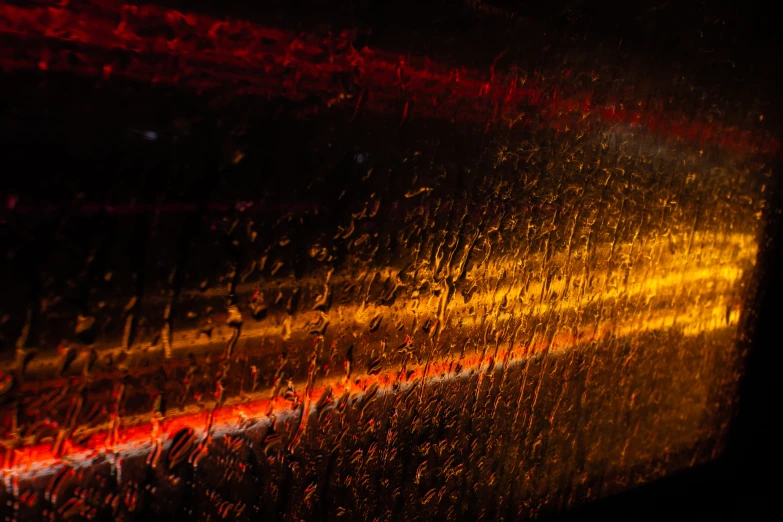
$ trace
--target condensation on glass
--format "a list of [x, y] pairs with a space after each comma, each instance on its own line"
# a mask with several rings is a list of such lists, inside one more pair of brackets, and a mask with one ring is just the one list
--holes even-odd
[[657, 81], [605, 64], [594, 55], [524, 66], [513, 50], [472, 66], [424, 49], [419, 55], [359, 45], [362, 33], [310, 26], [303, 32], [272, 20], [243, 20], [158, 6], [124, 6], [108, 0], [37, 2], [0, 4], [4, 139], [30, 139], [40, 148], [6, 147], [11, 179], [3, 180], [1, 230], [3, 245], [0, 387], [1, 512], [9, 520], [145, 519], [232, 520], [509, 520], [558, 511], [714, 458], [721, 452], [741, 375], [748, 301], [752, 298], [771, 157], [779, 143], [763, 131], [763, 114], [749, 105], [740, 111], [686, 76]]

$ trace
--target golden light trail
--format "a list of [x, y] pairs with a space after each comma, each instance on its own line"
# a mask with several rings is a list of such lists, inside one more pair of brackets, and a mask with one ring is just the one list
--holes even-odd
[[[490, 308], [489, 317], [498, 324], [516, 317], [524, 317], [532, 324], [554, 311], [565, 313], [579, 311], [592, 304], [608, 301], [657, 298], [662, 305], [635, 308], [636, 313], [622, 315], [618, 320], [586, 321], [575, 329], [562, 330], [547, 338], [540, 336], [530, 344], [509, 346], [507, 341], [491, 348], [477, 344], [463, 354], [451, 353], [427, 362], [406, 358], [399, 363], [399, 354], [391, 354], [384, 361], [384, 370], [325, 376], [316, 375], [314, 385], [309, 386], [302, 380], [294, 380], [292, 388], [297, 391], [297, 401], [307, 405], [308, 416], [319, 413], [316, 403], [328, 393], [336, 404], [342, 396], [350, 396], [353, 404], [361, 403], [368, 389], [381, 396], [395, 390], [399, 392], [411, 387], [463, 378], [470, 375], [491, 373], [519, 364], [532, 357], [555, 357], [610, 337], [623, 338], [655, 331], [676, 331], [685, 336], [696, 336], [719, 330], [733, 331], [738, 324], [741, 310], [731, 295], [740, 283], [746, 266], [754, 261], [755, 249], [747, 236], [735, 235], [728, 242], [743, 247], [730, 263], [690, 268], [685, 263], [658, 270], [661, 275], [602, 292], [561, 300], [555, 305], [528, 301], [525, 297], [541, 295], [542, 285], [529, 285], [526, 289], [509, 284], [490, 292], [478, 292], [467, 304], [456, 298], [448, 309], [450, 335], [458, 336], [460, 328], [473, 329], [485, 321], [483, 314], [466, 314], [467, 306], [481, 304]], [[2, 474], [6, 477], [53, 473], [63, 465], [86, 465], [99, 456], [143, 454], [169, 448], [173, 435], [188, 427], [201, 438], [240, 432], [249, 421], [266, 421], [271, 417], [282, 419], [298, 414], [299, 407], [279, 395], [278, 382], [270, 389], [229, 397], [220, 404], [212, 399], [189, 405], [162, 418], [154, 414], [124, 416], [116, 429], [109, 423], [77, 427], [68, 436], [68, 440], [36, 441], [32, 438], [3, 441], [6, 451]], [[334, 306], [328, 317], [351, 321], [370, 320], [374, 315], [373, 306]], [[257, 328], [244, 332], [242, 337], [280, 336], [280, 329], [273, 327]], [[686, 297], [691, 293], [708, 296], [709, 306], [698, 305], [696, 300]], [[502, 312], [497, 307], [504, 300], [523, 304]], [[551, 285], [550, 291], [563, 292], [564, 285]], [[74, 438], [91, 448], [86, 450], [73, 443]], [[175, 347], [182, 344], [182, 337], [174, 337]], [[416, 308], [406, 302], [400, 308]]]

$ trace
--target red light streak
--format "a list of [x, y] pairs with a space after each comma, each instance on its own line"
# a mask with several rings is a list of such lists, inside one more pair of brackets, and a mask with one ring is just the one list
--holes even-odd
[[[193, 430], [201, 439], [199, 450], [213, 437], [243, 431], [245, 421], [285, 417], [301, 413], [301, 407], [278, 395], [270, 396], [269, 392], [259, 392], [248, 396], [232, 398], [223, 405], [189, 406], [181, 414], [171, 413], [165, 418], [152, 414], [140, 419], [126, 419], [122, 422], [113, 422], [95, 429], [81, 445], [76, 445], [70, 437], [59, 437], [52, 443], [38, 443], [20, 447], [8, 446], [0, 474], [10, 476], [53, 473], [65, 465], [88, 465], [101, 455], [108, 457], [158, 453], [162, 444], [169, 443], [174, 435], [184, 429]], [[408, 389], [412, 386], [426, 386], [442, 380], [453, 380], [477, 374], [480, 380], [484, 375], [541, 355], [555, 356], [586, 342], [626, 335], [648, 328], [665, 328], [666, 323], [674, 320], [675, 314], [669, 320], [667, 316], [653, 319], [648, 326], [631, 321], [628, 328], [617, 325], [590, 331], [582, 331], [577, 334], [560, 333], [550, 340], [540, 339], [530, 346], [517, 346], [511, 349], [499, 347], [489, 356], [490, 349], [460, 356], [454, 355], [392, 370], [327, 378], [314, 385], [301, 402], [308, 415], [314, 414], [318, 398], [330, 389], [335, 403], [340, 402], [339, 398], [354, 395], [354, 402], [375, 384], [379, 386], [378, 395], [389, 393], [397, 387]], [[706, 328], [700, 325], [704, 318], [698, 318], [694, 334], [704, 332]], [[681, 321], [680, 327], [687, 326], [688, 321]], [[299, 427], [303, 429], [306, 422], [300, 422]]]
[[473, 70], [449, 68], [421, 56], [406, 59], [380, 49], [355, 49], [349, 30], [334, 36], [299, 35], [286, 31], [238, 20], [223, 20], [151, 5], [127, 6], [108, 0], [81, 1], [77, 8], [52, 6], [22, 7], [0, 4], [0, 34], [16, 38], [14, 45], [0, 48], [0, 65], [7, 70], [60, 71], [107, 79], [115, 75], [143, 82], [191, 88], [198, 91], [229, 88], [233, 93], [300, 100], [315, 96], [328, 106], [345, 106], [356, 115], [362, 110], [386, 114], [397, 114], [403, 121], [413, 116], [483, 124], [487, 129], [492, 125], [550, 127], [559, 131], [576, 128], [589, 129], [604, 125], [618, 124], [698, 145], [712, 144], [722, 149], [776, 153], [780, 142], [775, 138], [734, 127], [689, 119], [682, 115], [659, 110], [627, 109], [621, 106], [596, 106], [590, 92], [568, 96], [560, 92], [559, 79], [543, 80], [539, 77], [522, 85], [514, 75], [486, 74]]

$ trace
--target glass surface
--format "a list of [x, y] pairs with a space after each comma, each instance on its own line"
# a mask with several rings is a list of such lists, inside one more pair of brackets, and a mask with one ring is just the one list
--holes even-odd
[[[683, 56], [656, 42], [657, 55], [626, 49], [594, 26], [580, 33], [588, 8], [561, 11], [556, 19], [499, 3], [367, 4], [297, 3], [124, 5], [109, 0], [36, 1], [0, 3], [1, 182], [0, 239], [6, 248], [0, 279], [0, 437], [2, 441], [0, 512], [10, 520], [182, 520], [514, 520], [557, 512], [716, 458], [723, 448], [745, 358], [771, 170], [780, 142], [768, 131], [763, 94], [721, 55], [688, 62], [718, 38], [714, 21], [705, 17], [696, 31], [672, 35]], [[654, 31], [657, 11], [639, 9]]]

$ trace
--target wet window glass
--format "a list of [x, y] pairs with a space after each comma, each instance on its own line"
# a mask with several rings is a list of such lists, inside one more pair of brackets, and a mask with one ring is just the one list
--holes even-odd
[[751, 67], [731, 36], [748, 30], [735, 12], [644, 3], [607, 14], [588, 2], [535, 7], [517, 2], [270, 2], [22, 0], [0, 2], [0, 264], [0, 511], [6, 520], [515, 520], [554, 514], [717, 458], [723, 451], [750, 342], [775, 160], [780, 146], [765, 68]]

